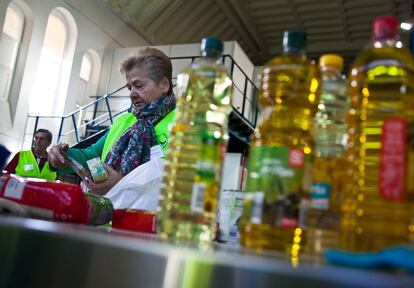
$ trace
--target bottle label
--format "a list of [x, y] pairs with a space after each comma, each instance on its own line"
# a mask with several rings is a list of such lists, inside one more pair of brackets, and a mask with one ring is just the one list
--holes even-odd
[[254, 224], [261, 224], [263, 210], [264, 198], [264, 193], [262, 192], [253, 192], [249, 193], [246, 193], [244, 197], [245, 201], [249, 201], [251, 203], [250, 208], [251, 206], [251, 211], [250, 222]]
[[203, 212], [204, 202], [207, 185], [203, 183], [194, 183], [192, 192], [191, 207], [192, 212]]
[[379, 190], [380, 196], [387, 200], [398, 201], [404, 201], [406, 160], [405, 158], [407, 135], [407, 123], [405, 119], [401, 118], [391, 118], [385, 120], [382, 127], [381, 144], [380, 156], [379, 177]]
[[18, 200], [22, 199], [23, 191], [25, 186], [25, 182], [20, 180], [16, 178], [10, 178], [5, 187], [4, 194], [5, 197], [13, 198]]
[[329, 184], [317, 182], [312, 184], [311, 197], [311, 207], [317, 209], [321, 209], [325, 210], [329, 208], [329, 199], [331, 192], [331, 187]]
[[191, 207], [192, 212], [215, 212], [217, 208], [217, 202], [219, 182], [221, 174], [221, 164], [224, 158], [225, 146], [225, 142], [220, 139], [216, 139], [213, 137], [207, 136], [202, 141], [202, 143], [199, 148], [198, 160], [196, 164], [196, 174], [192, 188]]
[[222, 190], [220, 194], [219, 208], [217, 216], [220, 230], [219, 236], [220, 240], [227, 242], [238, 243], [240, 238], [239, 231], [239, 222], [243, 209], [243, 204], [244, 194], [238, 190]]
[[[299, 195], [308, 187], [310, 187], [310, 183], [305, 183], [311, 177], [305, 177], [305, 171], [310, 159], [306, 157], [301, 149], [285, 147], [277, 147], [264, 146], [260, 147], [253, 147], [250, 152], [248, 163], [248, 175], [246, 191], [261, 191], [264, 195], [260, 209], [256, 207], [260, 201], [249, 199], [245, 199], [245, 209], [244, 218], [257, 223], [264, 223], [283, 228], [292, 228], [297, 226], [297, 222], [299, 210]], [[257, 219], [260, 215], [260, 221]]]

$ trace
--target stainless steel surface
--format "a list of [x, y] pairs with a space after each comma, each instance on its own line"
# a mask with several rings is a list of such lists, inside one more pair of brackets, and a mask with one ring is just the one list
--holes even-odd
[[293, 268], [283, 255], [258, 255], [242, 249], [233, 248], [225, 245], [217, 245], [208, 250], [181, 246], [160, 241], [156, 236], [145, 234], [77, 225], [2, 216], [0, 220], [0, 287], [181, 287], [355, 287], [414, 287], [414, 278], [410, 276], [348, 269], [321, 264], [308, 260], [300, 264], [298, 268]]

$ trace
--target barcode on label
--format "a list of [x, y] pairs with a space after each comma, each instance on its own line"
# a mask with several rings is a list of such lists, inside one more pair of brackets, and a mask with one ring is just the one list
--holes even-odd
[[194, 212], [201, 212], [203, 211], [204, 201], [206, 189], [206, 184], [202, 183], [194, 183], [192, 193], [191, 206], [191, 210]]
[[256, 224], [261, 224], [262, 217], [263, 211], [264, 197], [264, 193], [262, 192], [256, 192], [252, 193], [246, 193], [244, 198], [252, 201], [252, 207], [251, 220], [250, 218], [251, 223]]
[[20, 199], [22, 198], [22, 196], [25, 184], [24, 182], [14, 178], [10, 178], [6, 185], [4, 193], [4, 196], [11, 198]]

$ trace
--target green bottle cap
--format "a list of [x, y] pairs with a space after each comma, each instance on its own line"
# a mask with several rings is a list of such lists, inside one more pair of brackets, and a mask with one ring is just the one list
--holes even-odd
[[203, 38], [201, 42], [201, 50], [202, 54], [208, 54], [206, 55], [215, 54], [213, 55], [221, 54], [223, 51], [223, 42], [215, 38], [211, 38], [208, 37], [204, 38]]
[[283, 44], [284, 50], [291, 51], [298, 51], [303, 49], [306, 48], [307, 38], [307, 34], [303, 31], [285, 31], [283, 37]]

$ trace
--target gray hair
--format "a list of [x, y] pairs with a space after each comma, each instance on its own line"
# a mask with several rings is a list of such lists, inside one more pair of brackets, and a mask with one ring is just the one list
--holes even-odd
[[124, 59], [120, 64], [120, 71], [123, 75], [132, 70], [134, 67], [143, 68], [147, 77], [153, 81], [158, 84], [164, 76], [168, 79], [170, 86], [168, 93], [169, 95], [172, 94], [173, 89], [172, 78], [172, 65], [171, 61], [168, 56], [161, 51], [155, 48], [151, 48], [147, 47], [138, 51], [132, 55]]

